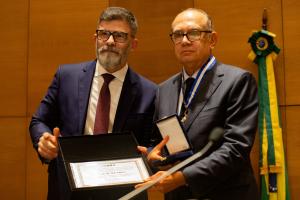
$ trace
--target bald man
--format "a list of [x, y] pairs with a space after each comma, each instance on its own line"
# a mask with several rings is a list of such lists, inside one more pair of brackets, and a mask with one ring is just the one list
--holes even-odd
[[[165, 199], [179, 200], [188, 199], [207, 199], [254, 200], [259, 199], [257, 187], [250, 161], [250, 153], [255, 137], [257, 127], [258, 105], [257, 85], [254, 77], [248, 72], [239, 68], [221, 63], [212, 55], [212, 51], [216, 45], [218, 36], [213, 29], [211, 18], [202, 10], [191, 8], [178, 14], [173, 21], [170, 35], [174, 46], [175, 54], [179, 62], [183, 67], [182, 71], [161, 84], [157, 93], [155, 119], [158, 120], [170, 115], [177, 114], [181, 120], [187, 136], [195, 152], [199, 151], [207, 144], [209, 134], [214, 127], [223, 127], [224, 135], [222, 139], [203, 159], [199, 160], [167, 177], [154, 186], [151, 190], [157, 190], [166, 194]], [[161, 147], [164, 145], [158, 145], [148, 156], [148, 160], [160, 159]], [[160, 170], [150, 178], [149, 183], [157, 177], [166, 172]], [[164, 138], [161, 144], [165, 144], [168, 138]], [[141, 187], [146, 182], [136, 186]]]

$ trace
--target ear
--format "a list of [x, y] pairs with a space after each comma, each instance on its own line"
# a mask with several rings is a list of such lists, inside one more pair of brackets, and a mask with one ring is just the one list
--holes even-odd
[[137, 48], [138, 44], [138, 40], [139, 39], [135, 38], [131, 41], [131, 49], [134, 50]]
[[213, 49], [214, 49], [214, 48], [216, 45], [218, 40], [218, 36], [217, 32], [213, 31], [211, 34], [210, 41], [210, 48]]

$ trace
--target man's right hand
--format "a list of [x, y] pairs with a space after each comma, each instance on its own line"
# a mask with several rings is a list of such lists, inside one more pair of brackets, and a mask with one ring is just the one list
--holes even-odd
[[57, 139], [60, 134], [60, 131], [57, 127], [53, 129], [53, 134], [46, 132], [44, 132], [42, 136], [40, 138], [38, 144], [38, 151], [40, 155], [44, 158], [48, 160], [51, 160], [57, 157], [58, 153], [58, 143]]
[[148, 161], [160, 160], [164, 160], [165, 158], [161, 156], [161, 152], [163, 148], [169, 140], [169, 136], [166, 136], [162, 141], [151, 150], [152, 151], [148, 153], [146, 147], [140, 146], [137, 147], [139, 151], [143, 153], [146, 157], [147, 156]]

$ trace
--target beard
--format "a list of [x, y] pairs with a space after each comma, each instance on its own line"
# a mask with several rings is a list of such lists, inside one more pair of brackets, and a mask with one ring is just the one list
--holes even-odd
[[129, 50], [129, 48], [122, 52], [122, 50], [116, 48], [111, 46], [104, 46], [100, 47], [96, 46], [96, 52], [97, 58], [99, 62], [106, 70], [111, 71], [115, 71], [119, 69], [124, 66], [119, 66], [121, 65], [123, 60], [127, 58]]

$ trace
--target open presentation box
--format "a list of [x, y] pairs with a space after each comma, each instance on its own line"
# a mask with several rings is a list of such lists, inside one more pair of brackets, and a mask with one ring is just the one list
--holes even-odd
[[[129, 133], [112, 133], [108, 134], [104, 134], [90, 136], [60, 137], [59, 140], [60, 156], [62, 156], [71, 192], [72, 192], [71, 199], [74, 200], [84, 199], [89, 200], [97, 199], [116, 200], [134, 189], [134, 185], [142, 182], [152, 174], [146, 159], [141, 153], [137, 151], [137, 143], [133, 134]], [[145, 196], [147, 194], [141, 194]]]

